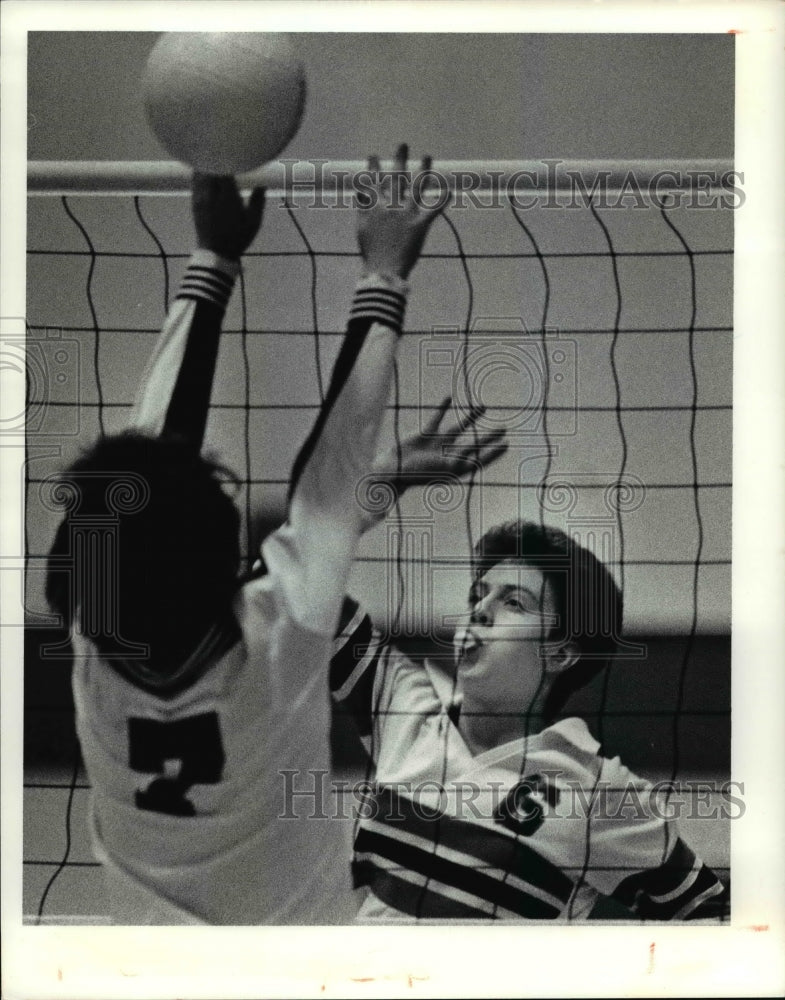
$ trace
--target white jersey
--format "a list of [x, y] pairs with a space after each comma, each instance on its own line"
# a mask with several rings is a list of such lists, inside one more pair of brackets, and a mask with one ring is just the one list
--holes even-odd
[[721, 883], [680, 838], [664, 803], [617, 759], [605, 759], [582, 719], [568, 718], [528, 738], [515, 740], [474, 756], [455, 722], [459, 708], [452, 704], [453, 682], [436, 664], [414, 662], [395, 650], [369, 642], [369, 623], [359, 624], [359, 613], [336, 642], [345, 651], [336, 655], [332, 673], [334, 696], [354, 714], [375, 763], [373, 791], [366, 800], [356, 834], [353, 866], [356, 884], [371, 890], [360, 911], [360, 920], [465, 919], [580, 919], [588, 916], [599, 894], [614, 897], [645, 919], [681, 919], [724, 890]]
[[[325, 672], [362, 517], [353, 497], [356, 483], [370, 468], [387, 393], [403, 302], [403, 290], [371, 277], [360, 285], [344, 350], [339, 358], [325, 408], [300, 455], [287, 523], [267, 539], [262, 548], [264, 572], [240, 586], [228, 620], [214, 623], [193, 655], [175, 674], [182, 682], [167, 692], [151, 690], [138, 668], [107, 665], [87, 639], [75, 633], [73, 682], [79, 739], [92, 790], [91, 825], [95, 852], [107, 871], [113, 918], [117, 923], [331, 923], [351, 920], [353, 907], [346, 863], [351, 848], [346, 824], [313, 820], [308, 809], [286, 800], [284, 771], [329, 770], [330, 707]], [[231, 284], [231, 269], [201, 253], [189, 269], [181, 296], [171, 313], [137, 406], [137, 425], [157, 434], [162, 429], [161, 406], [172, 412], [177, 380], [171, 376], [191, 348], [194, 330], [219, 324]]]

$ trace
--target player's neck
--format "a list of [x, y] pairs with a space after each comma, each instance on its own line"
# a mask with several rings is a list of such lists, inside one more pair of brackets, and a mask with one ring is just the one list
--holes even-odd
[[465, 742], [474, 756], [507, 743], [537, 734], [546, 727], [547, 723], [541, 714], [533, 712], [521, 715], [501, 715], [491, 712], [484, 706], [477, 705], [464, 701], [461, 709], [458, 727]]

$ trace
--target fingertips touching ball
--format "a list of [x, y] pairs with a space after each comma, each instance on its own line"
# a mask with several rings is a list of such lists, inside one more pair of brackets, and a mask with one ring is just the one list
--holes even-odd
[[275, 158], [293, 138], [299, 126], [305, 106], [306, 83], [304, 68], [289, 37], [279, 33], [210, 32], [182, 33], [164, 33], [151, 51], [142, 80], [143, 100], [151, 130], [170, 155], [202, 172], [216, 174], [236, 174], [257, 168]]

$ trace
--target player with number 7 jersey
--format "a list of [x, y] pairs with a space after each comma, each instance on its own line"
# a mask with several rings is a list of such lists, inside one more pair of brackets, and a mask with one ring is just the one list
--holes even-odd
[[[404, 212], [390, 209], [380, 187], [360, 212], [359, 235], [365, 270], [355, 296], [348, 328], [319, 417], [293, 465], [287, 522], [262, 543], [260, 571], [239, 580], [238, 514], [220, 486], [218, 467], [200, 456], [223, 316], [240, 262], [262, 219], [262, 194], [244, 203], [232, 178], [194, 178], [193, 207], [200, 248], [191, 259], [138, 395], [130, 431], [100, 441], [64, 474], [78, 500], [59, 528], [50, 558], [47, 596], [71, 626], [77, 730], [92, 791], [89, 819], [94, 852], [104, 866], [113, 921], [126, 924], [297, 924], [346, 922], [353, 910], [344, 862], [349, 846], [344, 823], [322, 823], [284, 801], [281, 771], [329, 769], [330, 705], [325, 673], [362, 518], [353, 494], [371, 464], [388, 393], [406, 299], [406, 276], [416, 261], [434, 212], [410, 204]], [[400, 147], [395, 166], [406, 170], [406, 150]]]

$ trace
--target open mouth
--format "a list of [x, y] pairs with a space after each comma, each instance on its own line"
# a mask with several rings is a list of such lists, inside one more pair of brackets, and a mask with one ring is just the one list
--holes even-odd
[[472, 666], [477, 662], [483, 645], [481, 641], [471, 629], [466, 627], [462, 627], [456, 630], [454, 640], [455, 656], [456, 662], [460, 667]]

